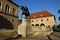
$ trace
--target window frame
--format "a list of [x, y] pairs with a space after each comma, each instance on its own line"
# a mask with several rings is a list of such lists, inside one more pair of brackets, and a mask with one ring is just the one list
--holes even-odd
[[16, 9], [14, 7], [12, 10], [12, 15], [15, 15], [16, 13]]
[[8, 4], [6, 4], [5, 8], [5, 12], [9, 12], [8, 13], [10, 12], [10, 8]]
[[38, 20], [35, 21], [38, 22]]
[[40, 20], [43, 21], [43, 19]]
[[1, 1], [0, 3], [0, 8], [1, 6]]
[[12, 22], [14, 22], [14, 19], [12, 19]]
[[1, 5], [0, 4], [0, 9], [2, 9], [2, 1], [0, 1]]
[[34, 26], [34, 24], [31, 25]]
[[48, 22], [48, 17], [47, 20]]
[[33, 20], [30, 22], [35, 22]]
[[37, 26], [39, 26], [39, 24], [34, 25]]

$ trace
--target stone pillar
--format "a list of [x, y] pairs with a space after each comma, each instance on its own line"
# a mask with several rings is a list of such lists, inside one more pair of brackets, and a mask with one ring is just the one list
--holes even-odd
[[22, 19], [22, 24], [19, 25], [18, 30], [18, 34], [20, 34], [24, 37], [27, 37], [30, 33], [31, 35], [32, 27], [31, 29], [31, 24], [29, 19], [24, 19], [23, 21]]
[[20, 34], [24, 37], [26, 37], [26, 19], [21, 22], [23, 23], [19, 25], [18, 30], [18, 34]]

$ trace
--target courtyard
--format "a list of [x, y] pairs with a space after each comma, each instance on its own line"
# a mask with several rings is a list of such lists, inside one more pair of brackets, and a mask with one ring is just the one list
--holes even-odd
[[16, 38], [12, 38], [4, 37], [0, 37], [0, 40], [60, 40], [60, 32], [54, 32], [51, 34], [46, 36], [42, 36], [30, 37], [22, 38], [24, 37]]

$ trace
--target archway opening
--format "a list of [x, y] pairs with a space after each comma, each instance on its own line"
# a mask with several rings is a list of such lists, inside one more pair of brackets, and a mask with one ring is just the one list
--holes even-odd
[[45, 24], [41, 23], [40, 26], [45, 26]]
[[12, 30], [13, 28], [13, 26], [11, 22], [2, 16], [0, 14], [0, 29], [7, 29]]
[[39, 24], [34, 25], [37, 26], [39, 26]]

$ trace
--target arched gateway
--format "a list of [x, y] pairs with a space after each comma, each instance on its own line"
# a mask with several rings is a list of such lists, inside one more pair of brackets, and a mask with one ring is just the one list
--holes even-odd
[[0, 14], [0, 29], [13, 29], [13, 26], [11, 22], [2, 16]]

